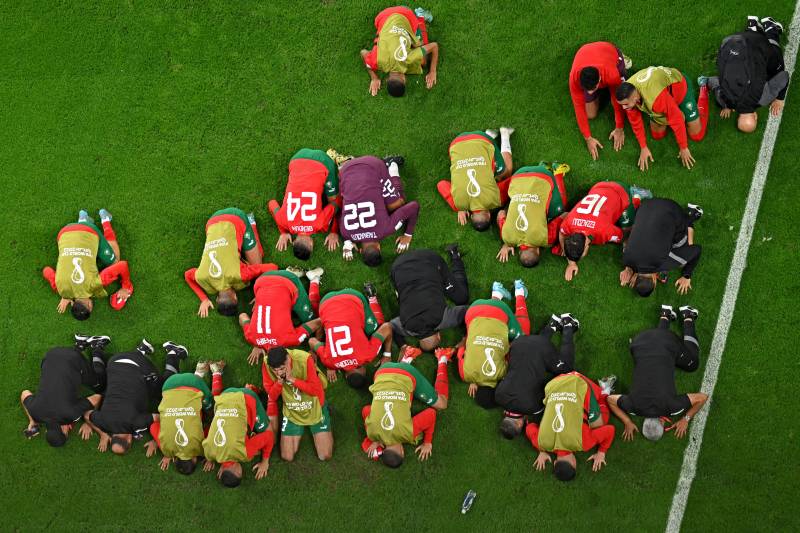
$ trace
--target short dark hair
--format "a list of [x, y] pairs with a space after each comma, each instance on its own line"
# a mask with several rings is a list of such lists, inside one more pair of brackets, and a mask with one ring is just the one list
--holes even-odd
[[55, 447], [60, 447], [64, 445], [68, 439], [61, 429], [60, 425], [56, 423], [47, 423], [45, 436], [46, 440], [50, 446]]
[[507, 439], [511, 440], [518, 436], [521, 432], [520, 427], [516, 423], [516, 419], [509, 417], [505, 417], [501, 422], [500, 427], [500, 431], [503, 436]]
[[226, 487], [230, 488], [234, 488], [240, 485], [241, 481], [241, 477], [231, 470], [227, 469], [222, 471], [220, 478], [221, 483]]
[[634, 284], [634, 289], [639, 296], [644, 297], [648, 297], [654, 291], [655, 287], [655, 283], [651, 277], [647, 276], [638, 276]]
[[568, 260], [576, 262], [582, 258], [584, 252], [586, 240], [586, 236], [581, 233], [573, 233], [565, 238], [564, 243], [564, 252]]
[[130, 448], [130, 442], [126, 439], [116, 436], [112, 436], [110, 442], [111, 447], [112, 451], [115, 446], [121, 447], [123, 454], [128, 452]]
[[367, 383], [367, 379], [365, 375], [358, 372], [350, 372], [346, 374], [345, 379], [349, 386], [355, 389], [360, 389], [364, 387]]
[[486, 219], [471, 219], [471, 223], [474, 229], [480, 232], [484, 232], [484, 231], [488, 230], [491, 225], [490, 217]]
[[296, 258], [304, 261], [309, 259], [313, 249], [302, 241], [295, 240], [293, 244], [293, 253]]
[[402, 97], [405, 93], [406, 87], [405, 82], [400, 79], [393, 78], [387, 80], [387, 91], [391, 96], [396, 97]]
[[91, 311], [87, 306], [80, 302], [74, 301], [71, 307], [71, 313], [73, 317], [77, 320], [82, 321], [87, 319], [90, 317]]
[[475, 396], [475, 400], [477, 404], [485, 409], [491, 408], [495, 406], [495, 389], [491, 387], [485, 386], [479, 386], [476, 392]]
[[527, 268], [531, 268], [535, 267], [539, 264], [540, 258], [540, 253], [538, 248], [530, 248], [520, 251], [519, 255], [519, 259], [522, 266]]
[[380, 457], [382, 463], [386, 466], [392, 468], [396, 468], [400, 467], [403, 463], [404, 459], [400, 454], [393, 450], [385, 450]]
[[620, 84], [615, 93], [616, 100], [621, 101], [626, 99], [634, 92], [635, 88], [632, 84], [627, 82], [622, 82], [624, 83]]
[[362, 257], [363, 261], [367, 266], [374, 267], [380, 265], [382, 262], [382, 257], [380, 248], [376, 246], [365, 247], [362, 251]]
[[592, 90], [596, 88], [600, 80], [600, 75], [599, 71], [596, 67], [588, 66], [581, 69], [579, 78], [580, 82], [580, 86], [585, 90]]
[[574, 479], [576, 475], [576, 470], [568, 461], [556, 459], [554, 466], [554, 473], [555, 477], [561, 481], [570, 481]]
[[238, 302], [234, 301], [226, 300], [217, 303], [217, 309], [219, 313], [224, 316], [232, 316], [236, 315], [238, 308]]
[[283, 347], [278, 346], [270, 349], [267, 354], [267, 362], [268, 366], [272, 368], [276, 368], [281, 366], [285, 363], [288, 356], [288, 351]]
[[180, 473], [185, 475], [189, 475], [193, 473], [196, 467], [196, 462], [191, 460], [181, 459], [176, 459], [175, 464], [176, 470]]

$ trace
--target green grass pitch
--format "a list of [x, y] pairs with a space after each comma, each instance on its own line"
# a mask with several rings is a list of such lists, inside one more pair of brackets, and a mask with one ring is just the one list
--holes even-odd
[[[406, 98], [372, 97], [358, 51], [371, 43], [374, 15], [388, 4], [371, 1], [182, 2], [5, 2], [0, 15], [0, 182], [6, 206], [0, 237], [0, 356], [4, 394], [0, 395], [1, 530], [122, 530], [403, 530], [662, 530], [665, 524], [686, 444], [668, 435], [660, 443], [615, 441], [602, 472], [593, 475], [584, 463], [570, 485], [533, 471], [534, 452], [527, 440], [504, 441], [496, 430], [502, 412], [478, 409], [452, 369], [450, 406], [438, 419], [432, 459], [422, 464], [411, 457], [398, 472], [366, 460], [359, 447], [363, 434], [359, 408], [370, 399], [340, 382], [329, 388], [336, 444], [333, 461], [320, 465], [306, 436], [295, 464], [284, 463], [274, 452], [268, 479], [257, 483], [249, 472], [239, 490], [224, 490], [210, 474], [162, 473], [138, 443], [125, 458], [100, 453], [74, 436], [64, 449], [50, 449], [42, 438], [25, 442], [18, 391], [38, 386], [39, 360], [48, 347], [68, 343], [76, 330], [112, 335], [114, 350], [130, 349], [143, 336], [160, 343], [171, 338], [189, 346], [192, 364], [199, 358], [227, 358], [226, 384], [260, 380], [260, 373], [244, 361], [249, 350], [233, 318], [196, 318], [197, 299], [183, 281], [183, 271], [199, 262], [205, 220], [215, 209], [234, 205], [256, 213], [268, 261], [295, 265], [291, 252], [275, 252], [276, 230], [264, 207], [269, 198], [282, 198], [289, 158], [299, 147], [336, 148], [344, 153], [407, 156], [403, 177], [408, 197], [418, 199], [423, 209], [413, 246], [438, 248], [457, 240], [464, 250], [473, 298], [488, 296], [491, 280], [526, 279], [534, 329], [552, 312], [573, 312], [583, 323], [577, 341], [577, 367], [592, 378], [615, 372], [622, 392], [630, 385], [629, 337], [654, 324], [659, 303], [699, 307], [698, 336], [707, 355], [766, 118], [762, 112], [758, 133], [743, 136], [713, 111], [705, 141], [690, 144], [698, 165], [689, 172], [679, 165], [674, 137], [650, 144], [656, 163], [643, 175], [635, 166], [638, 150], [629, 126], [624, 149], [617, 154], [605, 140], [614, 125], [610, 108], [590, 125], [605, 147], [599, 161], [591, 162], [574, 121], [566, 83], [574, 51], [585, 42], [610, 39], [634, 60], [634, 66], [673, 65], [694, 76], [712, 71], [720, 39], [742, 28], [747, 15], [772, 16], [788, 25], [794, 5], [790, 0], [626, 3], [613, 10], [610, 2], [490, 2], [442, 0], [424, 4], [436, 16], [428, 34], [442, 46], [438, 85], [428, 92], [421, 77], [411, 78]], [[797, 294], [795, 221], [800, 194], [796, 182], [800, 116], [790, 94], [779, 137], [684, 523], [686, 531], [797, 530], [798, 459], [795, 387], [798, 348], [791, 341], [797, 313], [789, 298]], [[556, 159], [571, 164], [566, 186], [573, 201], [598, 180], [631, 181], [680, 202], [699, 202], [707, 213], [696, 229], [704, 251], [691, 294], [680, 298], [669, 285], [645, 301], [617, 285], [621, 251], [613, 246], [593, 250], [573, 283], [563, 281], [564, 260], [548, 255], [534, 271], [494, 262], [500, 244], [496, 230], [482, 234], [460, 227], [435, 190], [435, 182], [448, 174], [447, 145], [459, 132], [511, 124], [515, 166]], [[116, 313], [102, 300], [87, 324], [56, 314], [57, 299], [40, 275], [42, 266], [55, 264], [57, 231], [84, 207], [95, 212], [103, 206], [112, 211], [123, 255], [130, 263], [136, 292], [124, 312]], [[310, 265], [324, 265], [323, 292], [376, 280], [387, 316], [398, 310], [387, 278], [393, 252], [379, 269], [345, 263], [318, 240]], [[677, 377], [681, 390], [698, 390], [703, 371]], [[479, 496], [469, 515], [459, 515], [461, 497], [472, 487]], [[418, 365], [433, 378], [432, 356]]]

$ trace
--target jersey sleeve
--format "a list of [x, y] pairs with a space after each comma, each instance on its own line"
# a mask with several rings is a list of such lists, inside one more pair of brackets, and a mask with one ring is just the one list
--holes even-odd
[[54, 292], [57, 292], [57, 288], [55, 279], [56, 273], [54, 269], [50, 267], [46, 267], [43, 271], [42, 274], [45, 280], [47, 280], [51, 287]]
[[412, 417], [413, 435], [416, 439], [422, 432], [423, 436], [422, 442], [431, 445], [435, 429], [436, 418], [437, 414], [435, 409], [428, 408]]
[[418, 218], [420, 206], [417, 201], [411, 201], [398, 208], [395, 212], [400, 219], [405, 221], [405, 234], [409, 235], [413, 235]]
[[149, 428], [149, 431], [151, 436], [156, 443], [159, 449], [161, 449], [159, 438], [160, 430], [160, 421], [153, 421]]
[[186, 271], [184, 275], [185, 280], [190, 287], [200, 300], [201, 302], [205, 301], [209, 299], [204, 291], [196, 281], [196, 268], [193, 268]]
[[284, 234], [286, 233], [290, 233], [289, 229], [283, 209], [277, 201], [273, 199], [268, 204], [268, 209], [274, 220], [280, 232]]
[[631, 126], [640, 148], [645, 148], [647, 145], [642, 116], [641, 112], [636, 107], [626, 110], [626, 113]]
[[374, 71], [377, 71], [378, 68], [377, 63], [377, 54], [378, 50], [376, 43], [366, 56], [363, 56], [364, 63], [367, 69]]
[[278, 270], [278, 266], [272, 263], [256, 264], [252, 265], [244, 263], [240, 263], [240, 275], [242, 280], [246, 282], [254, 279], [258, 277], [263, 273]]
[[[587, 138], [591, 136], [591, 132], [585, 106], [584, 96], [583, 91], [579, 84], [575, 82], [572, 75], [570, 75], [569, 89], [571, 98], [573, 105], [577, 123], [580, 131], [584, 138]], [[611, 101], [614, 102], [613, 91]]]
[[297, 389], [310, 395], [316, 396], [319, 400], [321, 405], [325, 403], [325, 395], [323, 386], [317, 372], [317, 368], [313, 358], [309, 357], [306, 364], [306, 380], [294, 379], [293, 384]]

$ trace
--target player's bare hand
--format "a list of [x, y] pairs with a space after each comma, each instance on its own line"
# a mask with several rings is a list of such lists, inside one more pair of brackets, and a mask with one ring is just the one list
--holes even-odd
[[431, 89], [437, 82], [437, 74], [436, 70], [431, 70], [426, 76], [425, 80], [427, 89]]
[[328, 251], [333, 252], [338, 248], [339, 244], [339, 235], [335, 233], [329, 233], [325, 239], [324, 243]]
[[423, 461], [429, 458], [432, 454], [432, 443], [423, 443], [416, 448], [416, 452], [420, 461]]
[[130, 297], [133, 293], [131, 291], [127, 289], [121, 288], [116, 292], [116, 296], [119, 302], [126, 302]]
[[784, 106], [784, 100], [775, 99], [770, 105], [770, 114], [773, 116], [779, 116]]
[[389, 356], [383, 356], [378, 360], [377, 365], [379, 367], [387, 363], [391, 362], [391, 357]]
[[207, 460], [205, 460], [203, 467], [203, 471], [206, 472], [211, 472], [214, 470], [215, 466], [215, 462]]
[[380, 78], [375, 78], [370, 81], [369, 90], [370, 95], [375, 97], [378, 93], [381, 87], [381, 82]]
[[646, 147], [640, 149], [640, 155], [638, 161], [638, 166], [642, 172], [649, 169], [649, 163], [654, 161], [651, 151]]
[[686, 295], [691, 288], [691, 278], [682, 277], [675, 281], [675, 285], [677, 289], [678, 294], [682, 295]]
[[587, 148], [593, 160], [597, 160], [599, 157], [599, 150], [603, 149], [603, 145], [595, 138], [590, 136], [589, 138], [585, 139]]
[[504, 244], [501, 248], [496, 257], [499, 262], [504, 263], [508, 261], [509, 254], [513, 256], [515, 253], [515, 247]]
[[596, 472], [600, 470], [606, 463], [605, 458], [605, 452], [598, 451], [587, 459], [587, 462], [593, 461], [592, 467], [592, 471]]
[[209, 309], [213, 309], [214, 306], [210, 299], [206, 299], [200, 304], [197, 315], [203, 318], [207, 318]]
[[623, 432], [623, 441], [632, 441], [636, 432], [637, 434], [639, 431], [638, 427], [632, 422], [625, 424]]
[[328, 369], [326, 371], [327, 378], [330, 383], [332, 383], [336, 382], [338, 378], [338, 374], [336, 370]]
[[104, 433], [100, 434], [100, 439], [97, 450], [101, 452], [106, 452], [110, 443], [111, 438], [108, 434]]
[[474, 383], [470, 383], [468, 387], [468, 395], [473, 398], [474, 398], [476, 393], [478, 389], [478, 385]]
[[93, 431], [90, 425], [86, 423], [83, 423], [80, 428], [79, 431], [80, 438], [85, 441], [89, 439], [92, 435]]
[[625, 269], [621, 271], [619, 275], [620, 285], [622, 286], [626, 286], [632, 281], [633, 275], [633, 271], [630, 267], [626, 267]]
[[685, 168], [691, 169], [695, 163], [695, 160], [691, 154], [690, 150], [688, 148], [684, 148], [679, 151], [678, 157]]
[[543, 471], [548, 463], [553, 461], [551, 457], [547, 452], [540, 451], [534, 463], [534, 467], [535, 467], [537, 471]]
[[155, 441], [156, 440], [150, 440], [144, 444], [145, 453], [148, 458], [153, 456], [155, 453], [157, 449], [157, 445]]
[[569, 263], [565, 270], [565, 281], [572, 281], [578, 273], [579, 269], [577, 263], [573, 262], [569, 262]]
[[412, 239], [412, 236], [406, 235], [402, 235], [396, 239], [396, 249], [397, 253], [402, 253], [408, 250], [410, 243]]
[[349, 240], [345, 240], [343, 244], [342, 251], [342, 256], [345, 261], [349, 261], [353, 260], [355, 246], [353, 242]]
[[675, 430], [675, 438], [682, 438], [686, 434], [688, 427], [689, 421], [684, 417], [683, 417], [671, 426], [666, 429], [666, 431]]
[[732, 109], [728, 108], [723, 108], [720, 112], [719, 116], [724, 119], [726, 119], [730, 117], [732, 113]]
[[365, 451], [365, 452], [370, 459], [376, 459], [378, 452], [378, 451], [381, 447], [379, 443], [377, 442], [372, 442], [369, 446]]
[[458, 211], [457, 216], [458, 221], [461, 226], [466, 225], [468, 221], [469, 215], [470, 214], [466, 211]]
[[269, 468], [269, 458], [266, 458], [256, 464], [252, 469], [255, 474], [255, 479], [258, 480], [262, 479], [267, 476]]
[[57, 312], [61, 314], [62, 314], [67, 310], [68, 306], [72, 304], [73, 302], [71, 299], [61, 298], [57, 307]]
[[257, 364], [265, 353], [263, 349], [258, 347], [254, 347], [248, 356], [248, 363], [252, 366]]
[[279, 237], [276, 242], [276, 249], [279, 251], [285, 251], [288, 247], [289, 244], [291, 244], [292, 240], [291, 234], [287, 233], [282, 233]]
[[625, 137], [624, 132], [624, 128], [616, 128], [609, 134], [609, 140], [613, 140], [614, 146], [614, 151], [620, 151], [624, 145]]
[[171, 458], [167, 457], [163, 457], [160, 462], [159, 466], [162, 471], [167, 471], [172, 461]]

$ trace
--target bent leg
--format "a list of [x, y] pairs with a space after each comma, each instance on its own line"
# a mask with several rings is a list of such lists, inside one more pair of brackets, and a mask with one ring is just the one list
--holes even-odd
[[280, 448], [281, 458], [285, 461], [292, 462], [299, 448], [301, 436], [287, 436], [282, 434], [280, 441]]
[[684, 349], [680, 356], [676, 359], [676, 366], [687, 372], [694, 372], [699, 366], [699, 360], [700, 350], [699, 343], [696, 336], [694, 320], [683, 320], [683, 343]]

